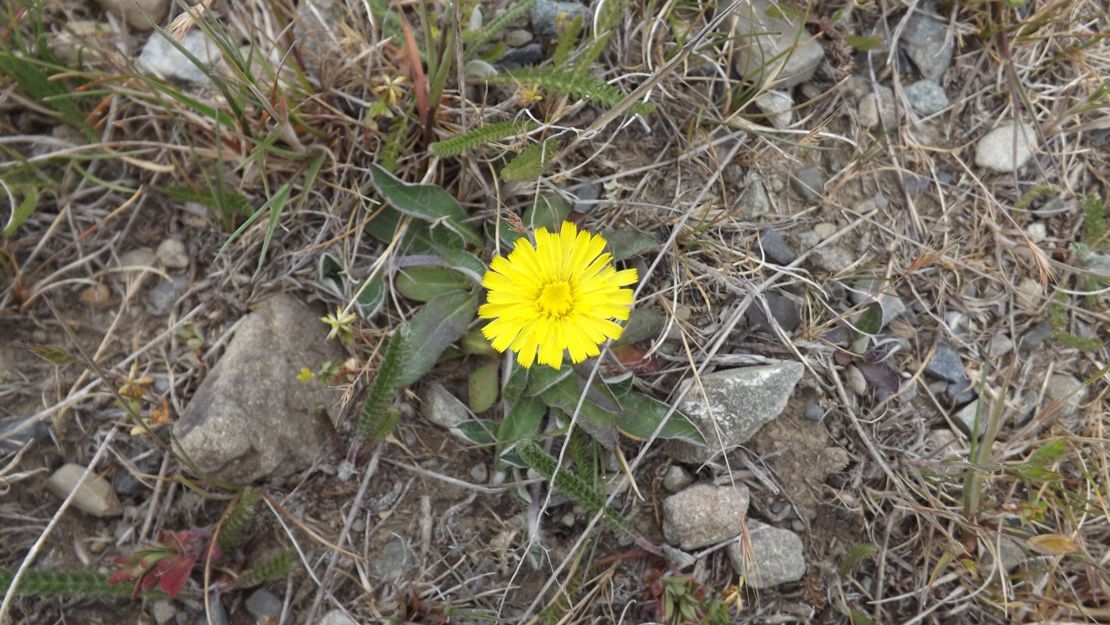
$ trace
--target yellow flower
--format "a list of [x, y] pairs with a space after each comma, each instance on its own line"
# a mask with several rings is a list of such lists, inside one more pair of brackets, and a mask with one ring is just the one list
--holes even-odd
[[513, 350], [521, 366], [530, 367], [536, 360], [558, 370], [562, 363], [564, 350], [569, 350], [573, 362], [577, 363], [600, 353], [599, 345], [607, 339], [618, 339], [623, 329], [614, 320], [628, 320], [633, 299], [633, 290], [620, 288], [637, 282], [636, 269], [617, 270], [613, 267], [611, 254], [603, 252], [607, 241], [602, 237], [578, 230], [574, 224], [564, 221], [560, 233], [552, 233], [541, 227], [535, 233], [535, 246], [524, 237], [518, 239], [512, 252], [506, 257], [498, 256], [493, 259], [481, 283], [489, 290], [486, 303], [479, 310], [479, 318], [492, 319], [481, 331], [498, 351]]

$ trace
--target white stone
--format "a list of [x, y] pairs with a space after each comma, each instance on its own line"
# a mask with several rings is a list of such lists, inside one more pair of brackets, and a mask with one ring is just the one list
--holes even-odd
[[1012, 172], [1024, 165], [1032, 157], [1037, 145], [1036, 131], [1032, 124], [1007, 122], [990, 131], [977, 143], [975, 153], [975, 164], [982, 168], [1001, 173]]
[[108, 481], [93, 472], [78, 487], [78, 483], [86, 468], [73, 462], [64, 465], [55, 471], [46, 482], [47, 489], [64, 500], [76, 487], [77, 491], [72, 501], [72, 505], [83, 512], [98, 517], [110, 517], [122, 515], [123, 510], [122, 506]]
[[[144, 46], [139, 58], [140, 67], [164, 79], [201, 84], [211, 81], [201, 68], [186, 56], [172, 43], [162, 33], [158, 32], [151, 35]], [[221, 54], [215, 43], [209, 40], [202, 31], [195, 29], [189, 31], [178, 44], [196, 58], [205, 69], [210, 72], [215, 71], [215, 67], [221, 59]]]
[[178, 239], [170, 238], [162, 241], [158, 247], [156, 254], [164, 267], [171, 269], [182, 269], [187, 268], [189, 264], [189, 260], [184, 243]]
[[793, 120], [793, 110], [794, 102], [789, 93], [775, 90], [770, 90], [755, 98], [754, 103], [768, 118], [772, 126], [779, 129], [788, 128]]

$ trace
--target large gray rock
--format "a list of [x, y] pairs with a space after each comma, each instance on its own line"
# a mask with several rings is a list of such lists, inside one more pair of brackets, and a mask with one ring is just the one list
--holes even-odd
[[[705, 390], [705, 397], [699, 388], [689, 389], [679, 408], [699, 429], [707, 438], [707, 446], [698, 446], [678, 441], [668, 441], [664, 448], [673, 458], [684, 462], [699, 463], [707, 461], [719, 452], [722, 446], [727, 450], [746, 442], [765, 424], [776, 418], [783, 410], [804, 370], [801, 363], [788, 361], [776, 364], [730, 369], [703, 375], [701, 380]], [[686, 380], [680, 390], [685, 392], [694, 381]], [[717, 437], [718, 427], [721, 437]]]
[[736, 32], [740, 42], [735, 61], [735, 68], [740, 75], [761, 85], [770, 81], [778, 88], [786, 89], [811, 79], [824, 56], [823, 48], [806, 30], [801, 20], [786, 14], [780, 8], [781, 4], [772, 5], [766, 0], [753, 0], [736, 11]]
[[204, 84], [211, 82], [204, 70], [213, 72], [222, 58], [218, 47], [199, 29], [192, 29], [177, 43], [199, 61], [199, 65], [184, 54], [161, 32], [153, 33], [148, 39], [142, 50], [138, 62], [140, 67], [164, 79], [188, 83]]
[[975, 164], [982, 168], [1003, 173], [1013, 172], [1025, 164], [1031, 157], [1037, 145], [1036, 129], [1029, 123], [1016, 124], [1008, 121], [992, 130], [977, 142], [975, 153]]
[[908, 20], [900, 40], [900, 44], [924, 78], [939, 82], [944, 73], [951, 64], [954, 51], [954, 40], [948, 36], [948, 23], [925, 13], [936, 13], [936, 6], [932, 3], [924, 3]]
[[336, 0], [303, 0], [297, 4], [293, 28], [294, 38], [297, 42], [307, 71], [310, 76], [324, 82], [330, 79], [329, 72], [345, 54], [340, 43], [343, 35], [340, 29], [346, 18], [346, 7], [344, 3]]
[[736, 572], [744, 577], [747, 585], [757, 589], [764, 589], [799, 580], [804, 576], [806, 568], [802, 539], [791, 531], [770, 526], [755, 520], [748, 520], [751, 539], [751, 557], [749, 561], [742, 557], [740, 544], [736, 542], [729, 545], [726, 550]]
[[241, 322], [225, 353], [205, 378], [173, 429], [181, 450], [203, 471], [224, 480], [241, 483], [251, 482], [269, 475], [287, 475], [308, 467], [316, 460], [329, 435], [327, 424], [321, 422], [320, 411], [325, 411], [333, 421], [338, 417], [341, 393], [315, 380], [304, 382], [296, 380], [301, 369], [317, 370], [326, 362], [339, 363], [346, 357], [339, 344], [327, 340], [327, 327], [318, 319], [321, 315], [287, 295], [277, 295], [263, 302]]
[[122, 515], [123, 508], [109, 482], [95, 473], [91, 473], [84, 481], [78, 484], [86, 468], [73, 462], [62, 466], [55, 471], [46, 482], [47, 489], [60, 498], [65, 498], [76, 489], [72, 503], [74, 507], [88, 514], [99, 517], [110, 517]]
[[543, 37], [557, 37], [560, 32], [560, 28], [570, 24], [575, 18], [581, 17], [583, 29], [588, 28], [590, 23], [591, 13], [586, 6], [578, 2], [567, 2], [548, 0], [538, 0], [532, 7], [530, 13], [533, 31]]
[[694, 485], [663, 500], [663, 530], [666, 541], [685, 550], [697, 549], [737, 536], [741, 530], [741, 522], [749, 506], [750, 494], [745, 486], [716, 486], [706, 483]]

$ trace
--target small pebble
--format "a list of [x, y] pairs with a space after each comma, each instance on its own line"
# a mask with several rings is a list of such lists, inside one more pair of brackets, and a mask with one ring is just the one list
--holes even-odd
[[171, 269], [184, 269], [190, 264], [185, 245], [180, 239], [170, 238], [161, 242], [156, 253], [158, 259], [164, 267]]
[[824, 418], [825, 414], [821, 407], [818, 404], [812, 403], [806, 406], [804, 414], [805, 418], [811, 421], [820, 421]]
[[107, 286], [102, 283], [98, 283], [88, 287], [81, 292], [80, 297], [80, 301], [86, 306], [93, 309], [101, 309], [107, 307], [111, 302], [110, 292]]
[[934, 81], [926, 79], [914, 83], [906, 87], [904, 92], [908, 101], [913, 109], [924, 115], [932, 115], [941, 111], [949, 106], [949, 100], [942, 87]]
[[469, 473], [470, 477], [474, 480], [475, 483], [483, 484], [488, 480], [489, 474], [488, 469], [485, 464], [476, 464], [471, 469]]
[[521, 47], [531, 42], [534, 38], [533, 34], [530, 31], [522, 29], [514, 29], [506, 32], [504, 37], [505, 45], [512, 47]]
[[867, 389], [867, 383], [862, 373], [854, 366], [849, 366], [846, 370], [846, 383], [849, 389], [858, 396], [865, 396]]
[[[120, 516], [123, 512], [123, 508], [109, 482], [93, 472], [81, 484], [72, 501], [74, 507], [88, 514], [99, 517]], [[74, 490], [85, 470], [83, 466], [71, 463], [58, 468], [46, 482], [47, 490], [64, 500]]]
[[684, 468], [676, 464], [672, 464], [667, 470], [664, 475], [662, 484], [665, 490], [672, 493], [678, 492], [693, 482], [693, 476]]
[[809, 202], [816, 202], [820, 200], [824, 192], [825, 176], [819, 166], [808, 166], [797, 170], [791, 180], [791, 182], [796, 192]]

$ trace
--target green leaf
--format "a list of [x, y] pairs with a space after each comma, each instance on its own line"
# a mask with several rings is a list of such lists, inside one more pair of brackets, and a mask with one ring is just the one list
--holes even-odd
[[624, 260], [653, 249], [659, 246], [659, 242], [652, 236], [638, 232], [607, 230], [602, 233], [603, 237], [608, 241], [614, 261]]
[[[638, 440], [647, 440], [669, 411], [669, 406], [650, 397], [636, 392], [618, 396], [621, 407], [618, 417], [617, 424], [621, 433]], [[700, 445], [705, 443], [703, 436], [681, 411], [674, 410], [657, 436], [662, 439], [677, 439]]]
[[562, 224], [567, 218], [571, 211], [570, 205], [560, 196], [554, 193], [549, 192], [539, 194], [535, 201], [525, 210], [523, 218], [524, 224], [534, 229], [544, 228], [552, 232], [558, 232]]
[[500, 423], [497, 432], [497, 439], [500, 445], [505, 446], [518, 441], [535, 437], [539, 432], [543, 418], [547, 410], [547, 406], [539, 398], [523, 398], [514, 404], [509, 412]]
[[468, 244], [479, 246], [483, 243], [478, 231], [465, 222], [467, 216], [456, 199], [438, 186], [427, 184], [412, 184], [404, 182], [377, 164], [370, 166], [374, 185], [383, 198], [387, 200], [394, 208], [403, 213], [432, 224], [441, 224]]
[[480, 329], [476, 328], [466, 333], [463, 338], [461, 344], [462, 352], [466, 354], [493, 357], [497, 357], [499, 354], [492, 346], [482, 333]]
[[845, 576], [855, 568], [863, 560], [873, 555], [879, 551], [878, 547], [872, 544], [857, 544], [852, 547], [845, 556], [837, 570], [841, 576]]
[[26, 186], [23, 198], [16, 207], [13, 207], [12, 211], [3, 229], [2, 234], [4, 237], [12, 236], [15, 232], [34, 212], [38, 205], [39, 197], [38, 189], [33, 186]]
[[500, 170], [501, 179], [507, 182], [520, 182], [533, 180], [542, 175], [550, 160], [557, 153], [559, 146], [558, 141], [551, 139], [538, 143], [530, 144]]
[[437, 296], [428, 302], [409, 322], [411, 351], [409, 359], [399, 381], [399, 386], [406, 386], [416, 381], [434, 366], [446, 347], [462, 337], [475, 317], [477, 306], [477, 293], [454, 291]]
[[273, 198], [267, 203], [270, 209], [270, 216], [256, 269], [256, 271], [261, 270], [268, 252], [277, 223], [289, 198], [291, 191], [291, 186], [287, 181], [278, 189]]
[[481, 283], [486, 271], [486, 265], [474, 255], [462, 250], [454, 249], [448, 249], [439, 251], [440, 258], [452, 268], [460, 272], [477, 284]]
[[497, 442], [495, 434], [497, 430], [498, 424], [492, 420], [482, 419], [474, 419], [465, 421], [450, 429], [452, 432], [462, 437], [473, 444], [482, 445], [493, 445]]
[[844, 38], [849, 46], [859, 51], [868, 51], [876, 48], [882, 44], [882, 39], [877, 36], [849, 35]]
[[511, 373], [503, 391], [504, 399], [511, 404], [515, 404], [523, 395], [528, 385], [528, 369], [519, 366], [514, 359], [511, 362]]
[[1056, 439], [1036, 449], [1026, 460], [1023, 464], [1027, 466], [1047, 466], [1053, 464], [1068, 450], [1064, 440], [1060, 439]]
[[340, 298], [345, 298], [345, 274], [342, 265], [336, 257], [329, 253], [323, 253], [320, 257], [317, 268], [317, 281], [328, 291]]
[[464, 290], [471, 286], [471, 282], [460, 273], [447, 268], [431, 266], [416, 266], [406, 268], [398, 272], [394, 279], [394, 284], [400, 293], [407, 298], [418, 301], [429, 301], [435, 297], [454, 290]]
[[856, 329], [861, 333], [865, 335], [874, 336], [880, 332], [882, 324], [883, 312], [880, 302], [871, 302], [860, 316], [856, 323]]
[[369, 319], [375, 315], [385, 301], [386, 290], [383, 276], [380, 274], [375, 276], [357, 298], [355, 307], [363, 321]]
[[[539, 394], [539, 398], [551, 407], [560, 409], [568, 415], [573, 415], [579, 405], [583, 386], [577, 376], [570, 375], [560, 378], [558, 382], [549, 385], [544, 378], [554, 373], [551, 377], [558, 378], [558, 372], [546, 367], [541, 367], [530, 376], [530, 385], [534, 382], [538, 385], [547, 387]], [[578, 415], [577, 424], [608, 450], [614, 449], [618, 441], [617, 415], [603, 407], [588, 397], [582, 402]]]
[[475, 414], [487, 411], [496, 403], [499, 392], [499, 360], [490, 360], [475, 369], [468, 378], [468, 400], [470, 408]]
[[665, 318], [657, 309], [645, 307], [635, 309], [631, 312], [629, 320], [625, 323], [623, 332], [618, 340], [614, 341], [613, 346], [615, 347], [657, 337], [665, 324]]

